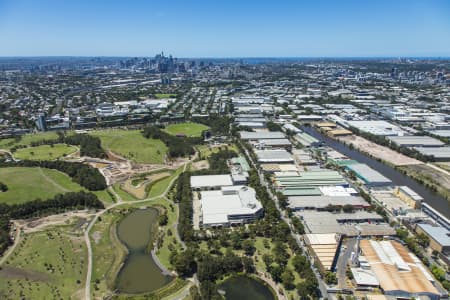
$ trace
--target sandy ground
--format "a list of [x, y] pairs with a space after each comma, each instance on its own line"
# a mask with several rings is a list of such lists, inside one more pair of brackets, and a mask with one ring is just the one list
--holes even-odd
[[395, 166], [419, 165], [424, 163], [420, 161], [402, 154], [392, 150], [387, 147], [379, 145], [361, 137], [356, 135], [347, 136], [339, 137], [338, 140], [347, 144], [351, 144], [357, 149], [372, 156], [372, 157], [380, 159], [389, 163]]
[[75, 219], [86, 219], [94, 214], [92, 211], [76, 211], [74, 212], [69, 212], [61, 214], [53, 215], [42, 218], [37, 219], [21, 220], [17, 220], [17, 223], [20, 224], [25, 234], [26, 233], [40, 231], [50, 226], [59, 225], [64, 225], [68, 224]]
[[209, 164], [207, 160], [203, 160], [196, 162], [192, 163], [192, 166], [191, 166], [193, 170], [209, 169]]

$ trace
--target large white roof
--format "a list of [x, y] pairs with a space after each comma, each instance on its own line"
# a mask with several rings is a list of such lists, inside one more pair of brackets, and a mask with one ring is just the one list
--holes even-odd
[[217, 187], [218, 186], [232, 186], [233, 184], [232, 180], [231, 175], [227, 174], [225, 175], [207, 175], [195, 176], [191, 176], [190, 180], [191, 188]]

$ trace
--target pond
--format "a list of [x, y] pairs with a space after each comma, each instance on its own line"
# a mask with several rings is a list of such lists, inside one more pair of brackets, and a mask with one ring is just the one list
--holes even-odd
[[219, 285], [219, 291], [224, 292], [225, 298], [227, 300], [239, 300], [243, 299], [262, 300], [275, 300], [276, 298], [271, 288], [266, 285], [265, 283], [260, 280], [257, 280], [247, 276], [234, 276], [226, 279], [223, 283]]
[[129, 252], [121, 269], [117, 277], [116, 283], [116, 287], [119, 292], [132, 294], [152, 292], [164, 286], [172, 280], [171, 276], [164, 275], [152, 257], [148, 246], [152, 242], [154, 234], [157, 229], [156, 224], [159, 214], [158, 210], [153, 208], [135, 210], [118, 223], [117, 232], [120, 241], [127, 247]]

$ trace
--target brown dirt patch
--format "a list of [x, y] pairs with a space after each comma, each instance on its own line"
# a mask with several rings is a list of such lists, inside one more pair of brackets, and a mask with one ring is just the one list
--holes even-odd
[[50, 277], [47, 274], [35, 271], [27, 270], [19, 268], [8, 266], [3, 266], [1, 270], [0, 271], [0, 277], [11, 279], [27, 279], [33, 281], [50, 281]]

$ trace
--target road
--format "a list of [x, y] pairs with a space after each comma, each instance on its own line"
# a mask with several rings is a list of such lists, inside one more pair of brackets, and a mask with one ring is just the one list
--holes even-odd
[[338, 259], [337, 266], [336, 265], [337, 270], [336, 273], [338, 281], [338, 285], [340, 289], [345, 289], [347, 288], [346, 277], [347, 264], [351, 257], [351, 253], [355, 251], [355, 247], [357, 240], [356, 238], [348, 238], [345, 244], [347, 248], [341, 254]]
[[[90, 231], [100, 216], [109, 210], [124, 204], [135, 204], [142, 203], [161, 198], [166, 196], [168, 192], [173, 185], [176, 180], [177, 180], [178, 176], [172, 179], [165, 190], [162, 194], [157, 196], [141, 200], [129, 201], [122, 201], [121, 197], [116, 193], [114, 194], [117, 198], [117, 202], [100, 211], [96, 213], [84, 232], [84, 236], [86, 244], [88, 251], [88, 262], [86, 279], [85, 284], [85, 300], [91, 300], [91, 294], [90, 289], [92, 276], [93, 260], [92, 248], [89, 236]], [[183, 172], [186, 170], [187, 166], [191, 161], [187, 161], [183, 168]]]
[[[269, 184], [268, 184], [264, 175], [256, 165], [245, 146], [241, 144], [244, 150], [246, 155], [250, 162], [257, 172], [260, 180], [260, 184], [265, 187], [269, 195], [274, 201], [276, 207], [280, 213], [282, 220], [288, 224], [290, 228], [290, 232], [292, 236], [296, 241], [299, 247], [305, 250], [305, 246], [299, 235], [293, 232], [293, 226], [290, 219], [286, 217], [284, 213], [281, 209], [279, 205], [278, 198], [272, 192]], [[320, 292], [322, 298], [328, 298], [327, 287], [321, 277], [317, 270], [313, 269], [315, 275], [318, 282]], [[309, 259], [312, 260], [311, 257], [308, 256]], [[306, 256], [306, 252], [304, 250], [305, 254]]]

